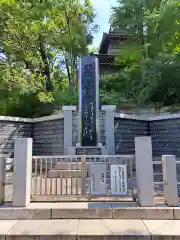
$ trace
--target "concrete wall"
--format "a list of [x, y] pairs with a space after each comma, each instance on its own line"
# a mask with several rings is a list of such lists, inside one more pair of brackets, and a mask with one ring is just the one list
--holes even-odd
[[136, 136], [148, 136], [149, 132], [149, 128], [148, 121], [132, 119], [124, 119], [119, 117], [119, 118], [116, 117], [114, 121], [115, 129], [115, 153], [118, 154], [135, 154], [134, 139]]

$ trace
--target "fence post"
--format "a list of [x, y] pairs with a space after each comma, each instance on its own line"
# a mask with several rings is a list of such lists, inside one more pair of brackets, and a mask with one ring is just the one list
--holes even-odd
[[25, 207], [30, 203], [31, 193], [31, 189], [32, 169], [32, 139], [30, 138], [20, 138], [15, 141], [14, 154], [14, 171], [13, 184], [13, 188], [12, 205], [16, 207]]
[[4, 204], [5, 196], [5, 182], [6, 166], [6, 162], [4, 157], [1, 157], [0, 160], [0, 205], [3, 205]]
[[110, 155], [114, 155], [115, 153], [115, 148], [114, 131], [114, 112], [116, 109], [116, 105], [103, 105], [101, 109], [106, 112], [105, 125], [106, 142], [107, 150], [107, 154]]
[[86, 155], [85, 155], [81, 157], [81, 162], [82, 176], [82, 195], [86, 195]]
[[177, 206], [178, 204], [178, 198], [177, 183], [176, 164], [176, 157], [173, 155], [163, 155], [162, 158], [162, 168], [163, 172], [164, 190], [164, 199], [165, 203], [169, 206]]
[[76, 106], [63, 106], [62, 109], [64, 113], [64, 154], [67, 155], [68, 155], [68, 147], [72, 147], [73, 143], [73, 117], [72, 112], [75, 111], [76, 111]]
[[154, 188], [153, 171], [152, 152], [152, 148], [151, 137], [144, 136], [142, 137], [135, 137], [135, 148], [136, 168], [136, 174], [137, 184], [138, 196], [140, 203], [141, 206], [149, 206], [149, 207], [154, 205]]

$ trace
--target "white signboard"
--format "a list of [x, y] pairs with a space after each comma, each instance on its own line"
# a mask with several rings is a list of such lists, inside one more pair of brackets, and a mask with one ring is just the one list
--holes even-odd
[[91, 190], [91, 194], [94, 195], [105, 195], [106, 193], [106, 164], [100, 164], [92, 163], [90, 166], [90, 176]]
[[127, 166], [125, 165], [111, 165], [111, 194], [114, 195], [127, 195]]

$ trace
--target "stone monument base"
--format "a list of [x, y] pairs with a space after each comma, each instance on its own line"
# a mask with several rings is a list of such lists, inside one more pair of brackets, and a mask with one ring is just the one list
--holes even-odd
[[77, 145], [72, 147], [68, 147], [68, 155], [107, 155], [107, 150], [105, 146], [102, 146], [102, 144], [99, 144], [99, 146], [80, 146], [78, 143]]

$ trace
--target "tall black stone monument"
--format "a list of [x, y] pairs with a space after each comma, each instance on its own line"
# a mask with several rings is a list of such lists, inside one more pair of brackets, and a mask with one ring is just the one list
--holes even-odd
[[98, 129], [99, 107], [99, 65], [98, 58], [95, 56], [88, 56], [81, 58], [80, 62], [79, 75], [79, 103], [80, 125], [80, 142], [81, 146], [85, 146], [89, 147], [92, 146], [97, 146], [98, 142], [98, 133], [97, 135]]

